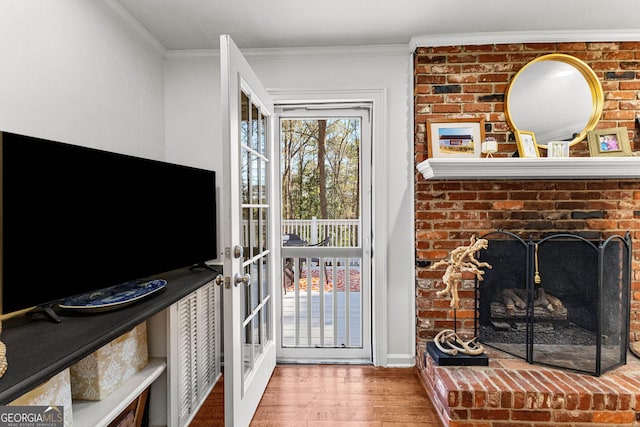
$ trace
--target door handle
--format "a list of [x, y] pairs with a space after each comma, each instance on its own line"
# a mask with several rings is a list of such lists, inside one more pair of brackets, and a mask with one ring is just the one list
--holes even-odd
[[241, 273], [236, 273], [234, 277], [234, 285], [237, 287], [239, 283], [243, 283], [245, 285], [249, 285], [251, 281], [251, 275], [247, 273], [243, 275], [239, 274]]
[[233, 257], [237, 259], [243, 256], [243, 251], [244, 253], [243, 247], [238, 245], [235, 245], [233, 249]]
[[222, 274], [218, 274], [214, 279], [215, 284], [219, 286], [223, 284], [224, 282], [224, 276]]

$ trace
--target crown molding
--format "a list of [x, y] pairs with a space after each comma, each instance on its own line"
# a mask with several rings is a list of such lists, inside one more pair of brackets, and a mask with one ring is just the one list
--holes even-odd
[[[388, 45], [337, 46], [315, 47], [277, 48], [241, 49], [242, 54], [248, 59], [277, 59], [296, 58], [365, 57], [398, 56], [404, 56], [412, 53], [407, 44], [392, 44]], [[167, 50], [166, 57], [186, 58], [190, 57], [194, 58], [199, 57], [218, 57], [220, 51], [217, 49], [186, 49], [182, 50]]]
[[123, 20], [127, 24], [143, 38], [145, 42], [146, 42], [157, 51], [164, 56], [166, 56], [167, 50], [158, 39], [153, 36], [145, 27], [122, 6], [117, 0], [105, 0], [105, 3], [113, 9]]
[[265, 57], [270, 59], [277, 58], [302, 57], [366, 57], [371, 56], [375, 57], [386, 56], [403, 56], [411, 53], [406, 44], [389, 44], [385, 45], [369, 45], [347, 46], [306, 47], [290, 48], [243, 49], [241, 49], [242, 53], [248, 58], [260, 58]]
[[165, 56], [168, 58], [213, 58], [218, 59], [220, 54], [220, 49], [174, 49], [172, 50], [167, 50]]
[[409, 43], [411, 53], [420, 47], [429, 47], [488, 44], [529, 43], [556, 42], [596, 42], [619, 41], [640, 41], [640, 30], [634, 29], [622, 30], [567, 30], [521, 31], [489, 32], [467, 33], [435, 34], [416, 36], [412, 37]]

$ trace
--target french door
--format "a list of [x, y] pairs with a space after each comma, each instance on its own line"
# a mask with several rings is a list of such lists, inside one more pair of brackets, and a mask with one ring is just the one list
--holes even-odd
[[276, 357], [274, 296], [275, 270], [272, 198], [273, 166], [272, 160], [274, 119], [273, 103], [243, 56], [228, 35], [222, 35], [220, 39], [222, 115], [223, 139], [225, 162], [222, 192], [224, 257], [224, 346], [225, 426], [241, 427], [249, 425], [275, 366]]

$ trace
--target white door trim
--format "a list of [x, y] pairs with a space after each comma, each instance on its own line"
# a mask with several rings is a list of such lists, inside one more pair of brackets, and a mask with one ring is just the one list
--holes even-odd
[[[372, 217], [371, 222], [373, 233], [371, 237], [371, 246], [373, 253], [371, 260], [372, 270], [372, 348], [373, 364], [377, 366], [387, 366], [388, 343], [387, 338], [388, 334], [387, 263], [387, 212], [386, 202], [388, 198], [386, 157], [387, 135], [387, 96], [386, 89], [311, 89], [266, 89], [275, 104], [304, 104], [322, 101], [327, 103], [362, 102], [369, 102], [373, 104], [372, 129], [372, 159], [371, 176], [372, 196]], [[277, 215], [281, 215], [278, 208]]]
[[[323, 253], [328, 258], [343, 255], [347, 258], [360, 259], [360, 291], [358, 296], [353, 298], [359, 299], [360, 314], [350, 318], [351, 313], [346, 314], [345, 322], [353, 328], [352, 320], [359, 318], [361, 337], [360, 346], [348, 347], [323, 347], [325, 343], [309, 348], [305, 342], [300, 346], [285, 346], [283, 336], [278, 337], [278, 360], [286, 363], [292, 361], [307, 363], [314, 361], [321, 363], [336, 361], [343, 363], [371, 363], [373, 354], [372, 341], [372, 308], [371, 251], [370, 242], [372, 211], [371, 181], [372, 175], [372, 124], [371, 115], [373, 106], [371, 102], [349, 102], [339, 103], [314, 102], [305, 104], [280, 104], [274, 107], [281, 128], [283, 120], [310, 120], [338, 118], [347, 120], [356, 119], [360, 124], [360, 156], [359, 177], [361, 200], [359, 226], [359, 247], [335, 248], [330, 245]], [[319, 310], [323, 312], [324, 298], [330, 297], [331, 293], [322, 292], [323, 298], [319, 298], [321, 306]], [[286, 252], [308, 251], [309, 248], [302, 249], [289, 247]], [[282, 320], [280, 315], [280, 324], [277, 330], [281, 335], [283, 330]], [[321, 326], [319, 334], [325, 330]], [[279, 314], [283, 310], [279, 305]], [[311, 332], [306, 337], [311, 339]], [[277, 169], [282, 170], [281, 166]]]

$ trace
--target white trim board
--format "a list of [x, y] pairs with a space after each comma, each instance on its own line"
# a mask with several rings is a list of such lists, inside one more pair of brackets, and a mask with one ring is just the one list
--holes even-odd
[[529, 43], [558, 42], [599, 42], [622, 41], [640, 41], [640, 30], [636, 29], [626, 30], [592, 30], [588, 31], [580, 30], [526, 31], [485, 32], [469, 33], [434, 34], [421, 35], [412, 37], [409, 43], [411, 53], [419, 47], [429, 47], [490, 44]]

